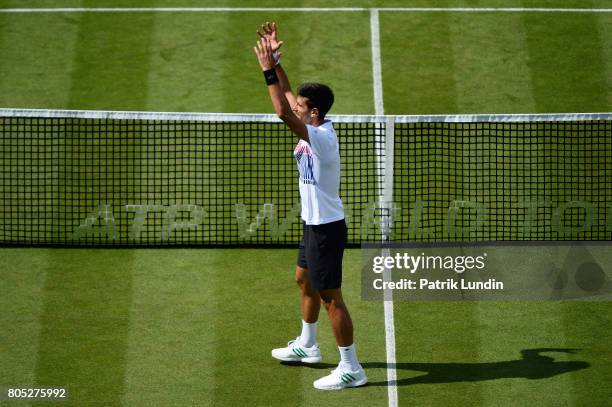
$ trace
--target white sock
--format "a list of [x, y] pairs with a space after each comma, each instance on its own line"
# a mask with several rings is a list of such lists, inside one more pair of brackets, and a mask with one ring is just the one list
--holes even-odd
[[339, 364], [348, 367], [352, 372], [360, 369], [360, 365], [357, 359], [356, 354], [355, 345], [353, 344], [346, 347], [338, 347], [340, 354], [341, 360]]
[[316, 336], [317, 326], [318, 322], [308, 323], [302, 320], [302, 329], [300, 337], [300, 344], [305, 347], [311, 347], [316, 344]]

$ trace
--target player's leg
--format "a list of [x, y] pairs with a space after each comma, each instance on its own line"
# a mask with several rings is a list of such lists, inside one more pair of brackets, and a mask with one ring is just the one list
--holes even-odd
[[331, 374], [320, 379], [314, 382], [314, 388], [325, 390], [330, 390], [361, 386], [367, 383], [367, 377], [357, 358], [355, 347], [353, 340], [353, 326], [349, 311], [342, 297], [341, 288], [321, 290], [320, 295], [329, 316], [333, 331], [337, 342], [341, 360], [338, 366]]
[[300, 335], [294, 340], [289, 341], [286, 347], [272, 350], [272, 356], [282, 361], [310, 363], [317, 363], [321, 361], [321, 354], [316, 340], [317, 322], [321, 304], [321, 300], [318, 291], [312, 288], [306, 260], [305, 247], [304, 249], [303, 238], [299, 248], [295, 277], [300, 290], [300, 299], [302, 318], [302, 330]]
[[343, 299], [341, 290], [342, 278], [342, 265], [343, 253], [346, 242], [347, 229], [344, 220], [314, 227], [314, 242], [306, 252], [310, 254], [309, 260], [312, 286], [318, 291], [328, 314], [337, 343], [341, 358], [339, 365], [331, 374], [314, 382], [314, 388], [329, 390], [360, 386], [367, 383], [367, 378], [364, 371], [358, 361], [353, 340], [353, 326], [350, 314]]
[[303, 268], [298, 265], [296, 268], [296, 273], [295, 275], [296, 281], [300, 289], [300, 300], [302, 316], [303, 321], [307, 323], [316, 323], [319, 315], [321, 303], [321, 299], [318, 291], [312, 288], [310, 281], [309, 273], [307, 268]]
[[353, 326], [350, 314], [342, 297], [341, 288], [335, 289], [320, 290], [320, 297], [328, 314], [336, 341], [339, 347], [346, 347], [353, 344]]
[[302, 329], [299, 340], [302, 346], [310, 348], [316, 344], [316, 336], [318, 324], [318, 320], [321, 304], [320, 296], [318, 291], [312, 288], [309, 275], [308, 269], [298, 265], [296, 268], [296, 281], [300, 289], [300, 301], [302, 316]]

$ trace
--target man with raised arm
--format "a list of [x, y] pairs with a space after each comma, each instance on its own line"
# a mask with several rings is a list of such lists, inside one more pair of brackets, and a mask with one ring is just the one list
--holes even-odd
[[287, 362], [317, 363], [323, 360], [316, 340], [317, 322], [322, 301], [328, 314], [340, 353], [340, 364], [331, 374], [315, 381], [314, 388], [328, 390], [360, 386], [367, 383], [367, 377], [357, 359], [353, 339], [353, 327], [351, 317], [342, 297], [341, 287], [342, 277], [342, 258], [347, 236], [343, 205], [339, 197], [340, 163], [338, 140], [331, 121], [324, 118], [334, 102], [334, 95], [328, 86], [318, 83], [304, 83], [297, 89], [297, 97], [293, 94], [287, 77], [279, 62], [282, 41], [278, 41], [276, 23], [265, 23], [258, 33], [261, 37], [254, 50], [264, 75], [270, 97], [276, 113], [299, 139], [294, 151], [299, 173], [299, 188], [301, 200], [301, 215], [303, 222], [303, 233], [299, 248], [296, 271], [296, 277], [301, 296], [302, 332], [296, 339], [289, 342], [287, 347], [272, 350], [272, 357]]

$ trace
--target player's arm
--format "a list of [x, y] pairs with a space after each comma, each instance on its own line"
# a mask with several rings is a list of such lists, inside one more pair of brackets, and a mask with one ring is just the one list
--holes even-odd
[[257, 31], [258, 35], [262, 38], [267, 38], [270, 42], [276, 62], [275, 67], [276, 71], [282, 91], [292, 108], [297, 102], [296, 98], [292, 91], [288, 78], [282, 66], [278, 64], [281, 54], [279, 50], [283, 43], [283, 41], [278, 41], [278, 29], [275, 22], [271, 23], [267, 22], [261, 25], [261, 29]]
[[284, 93], [277, 73], [275, 67], [275, 61], [271, 45], [270, 40], [266, 38], [261, 38], [254, 50], [257, 56], [260, 66], [264, 73], [270, 97], [276, 113], [281, 120], [288, 125], [292, 132], [305, 141], [309, 141], [308, 131], [305, 124], [295, 115]]
[[279, 64], [275, 66], [276, 71], [282, 91], [282, 92], [288, 101], [290, 106], [294, 106], [297, 102], [296, 98], [292, 91], [288, 78], [282, 66]]

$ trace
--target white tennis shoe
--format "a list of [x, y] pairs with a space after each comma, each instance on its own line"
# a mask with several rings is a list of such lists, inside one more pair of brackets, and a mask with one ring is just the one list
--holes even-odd
[[273, 349], [271, 353], [273, 357], [279, 360], [287, 362], [300, 362], [309, 364], [318, 363], [322, 361], [321, 352], [317, 343], [310, 347], [305, 347], [300, 344], [298, 336], [295, 340], [288, 341], [288, 347]]
[[336, 369], [331, 372], [331, 374], [315, 381], [313, 384], [315, 388], [322, 390], [334, 390], [352, 387], [364, 386], [368, 380], [364, 371], [360, 366], [358, 370], [354, 371], [349, 370], [349, 369], [339, 365]]

